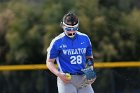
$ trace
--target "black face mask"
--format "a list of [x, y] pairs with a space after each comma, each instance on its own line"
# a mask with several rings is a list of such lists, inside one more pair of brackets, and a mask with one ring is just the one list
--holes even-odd
[[68, 36], [72, 36], [76, 34], [75, 33], [69, 33]]

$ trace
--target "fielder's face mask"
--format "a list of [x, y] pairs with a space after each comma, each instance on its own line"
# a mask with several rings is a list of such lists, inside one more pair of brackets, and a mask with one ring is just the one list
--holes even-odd
[[73, 38], [78, 30], [78, 27], [79, 23], [78, 19], [75, 14], [74, 14], [70, 12], [71, 13], [66, 14], [63, 18], [62, 25], [62, 29], [63, 27], [64, 32], [68, 37]]

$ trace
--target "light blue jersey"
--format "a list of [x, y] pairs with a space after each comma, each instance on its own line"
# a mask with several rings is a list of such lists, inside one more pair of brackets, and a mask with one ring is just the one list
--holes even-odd
[[58, 65], [58, 70], [61, 72], [74, 74], [76, 74], [74, 73], [79, 74], [77, 73], [82, 74], [81, 69], [84, 69], [85, 68], [86, 56], [92, 56], [92, 47], [89, 37], [87, 35], [80, 32], [77, 32], [74, 38], [70, 38], [63, 33], [62, 33], [53, 39], [48, 49], [47, 48], [48, 54], [47, 58], [50, 59], [56, 58], [56, 61]]

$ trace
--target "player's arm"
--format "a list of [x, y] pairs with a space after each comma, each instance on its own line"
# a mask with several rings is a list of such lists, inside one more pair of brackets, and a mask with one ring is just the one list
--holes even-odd
[[92, 51], [92, 45], [90, 40], [88, 36], [87, 39], [87, 43], [88, 45], [86, 55], [86, 62], [87, 66], [91, 66], [94, 67], [94, 59]]
[[56, 59], [56, 57], [57, 57], [59, 53], [57, 48], [56, 45], [57, 47], [55, 39], [53, 39], [50, 45], [47, 50], [47, 54], [46, 65], [51, 72], [57, 76], [58, 76], [59, 72], [56, 67], [54, 63]]
[[86, 56], [86, 62], [87, 66], [93, 66], [94, 68], [94, 60], [93, 56]]
[[46, 61], [46, 65], [51, 72], [57, 76], [65, 83], [69, 83], [70, 81], [70, 80], [66, 78], [66, 74], [64, 73], [59, 72], [56, 67], [54, 63], [55, 61], [55, 59], [47, 59]]
[[49, 59], [47, 60], [46, 61], [46, 65], [51, 72], [57, 76], [58, 76], [59, 72], [56, 67], [54, 63], [55, 61], [55, 59]]

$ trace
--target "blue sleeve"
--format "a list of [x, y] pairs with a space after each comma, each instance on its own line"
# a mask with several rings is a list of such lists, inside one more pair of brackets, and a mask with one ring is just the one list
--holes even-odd
[[53, 40], [52, 41], [50, 45], [47, 50], [48, 53], [47, 56], [49, 59], [52, 59], [57, 57], [59, 53], [59, 51], [57, 47], [57, 43], [56, 45], [57, 42]]
[[92, 50], [92, 46], [91, 42], [89, 38], [87, 38], [87, 44], [88, 42], [87, 46], [88, 45], [87, 47], [86, 56], [92, 56], [93, 55]]

